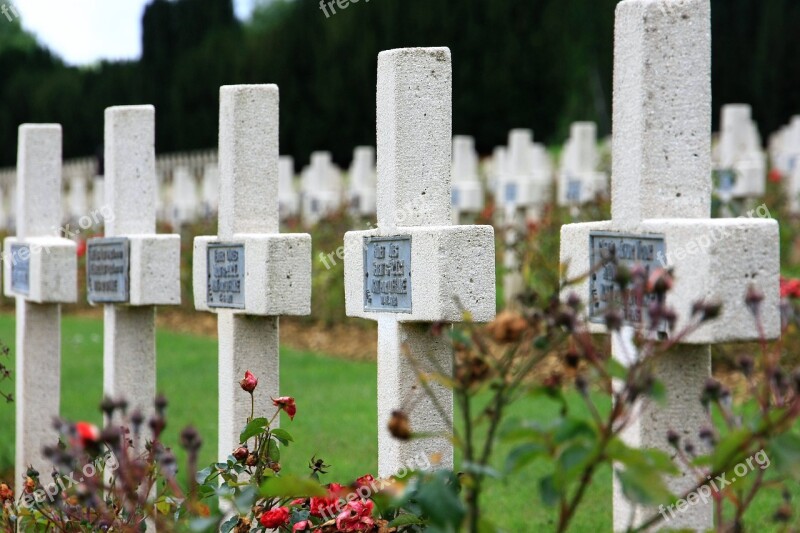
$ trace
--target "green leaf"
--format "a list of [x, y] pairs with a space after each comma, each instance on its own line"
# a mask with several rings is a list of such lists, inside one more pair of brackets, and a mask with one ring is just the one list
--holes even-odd
[[289, 442], [295, 442], [292, 436], [289, 432], [284, 429], [276, 428], [271, 431], [272, 436], [274, 437], [284, 445], [287, 446], [289, 445]]
[[746, 429], [738, 429], [723, 437], [718, 444], [711, 458], [712, 471], [719, 472], [726, 470], [732, 467], [743, 459], [747, 449], [747, 445], [751, 437], [751, 432]]
[[196, 477], [195, 478], [198, 483], [203, 484], [207, 482], [209, 477], [214, 473], [215, 473], [215, 469], [211, 466], [210, 466], [196, 473]]
[[412, 525], [424, 525], [425, 521], [418, 517], [412, 514], [406, 513], [398, 516], [388, 524], [389, 528], [405, 526]]
[[556, 487], [555, 477], [551, 474], [540, 479], [539, 484], [540, 496], [544, 504], [551, 507], [556, 505], [562, 497]]
[[268, 425], [268, 419], [261, 417], [263, 418], [256, 418], [249, 423], [247, 425], [243, 430], [240, 435], [239, 443], [244, 443], [251, 438], [264, 432], [265, 429]]
[[268, 456], [271, 461], [280, 462], [280, 450], [276, 441], [271, 439], [270, 439], [268, 443], [268, 447], [267, 452]]
[[238, 523], [240, 518], [237, 514], [225, 522], [220, 526], [220, 533], [228, 533], [233, 530], [233, 529]]
[[616, 469], [616, 473], [621, 485], [624, 494], [631, 502], [647, 505], [652, 505], [665, 503], [671, 501], [674, 497], [665, 486], [662, 476], [653, 470], [647, 470], [635, 468], [629, 468], [625, 469]]
[[270, 478], [263, 482], [260, 489], [260, 496], [265, 497], [288, 498], [312, 497], [313, 496], [323, 497], [327, 495], [327, 490], [314, 480], [292, 476], [284, 476], [279, 478], [275, 477]]
[[592, 440], [596, 440], [596, 434], [594, 428], [589, 424], [583, 420], [568, 418], [559, 418], [553, 435], [554, 440], [557, 444], [561, 444], [579, 437], [586, 437]]
[[509, 473], [517, 471], [526, 466], [541, 456], [547, 456], [548, 450], [543, 444], [537, 443], [527, 443], [516, 447], [508, 455], [505, 464], [505, 470]]
[[782, 474], [788, 474], [796, 480], [800, 480], [800, 435], [793, 433], [786, 433], [773, 439], [769, 446], [770, 454], [762, 458], [761, 455], [766, 455], [766, 452], [760, 451], [756, 453], [756, 460], [753, 464], [765, 469], [769, 464], [770, 459], [774, 459], [777, 466]]

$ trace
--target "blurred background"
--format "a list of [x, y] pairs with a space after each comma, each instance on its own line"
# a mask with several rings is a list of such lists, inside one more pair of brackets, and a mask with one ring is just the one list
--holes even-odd
[[[510, 127], [533, 127], [538, 142], [562, 142], [573, 120], [597, 121], [600, 137], [610, 132], [614, 0], [362, 0], [341, 9], [334, 3], [323, 11], [318, 0], [15, 0], [0, 0], [16, 9], [0, 19], [0, 167], [15, 164], [17, 127], [22, 122], [60, 122], [64, 127], [64, 158], [95, 155], [101, 147], [103, 109], [112, 105], [151, 103], [157, 107], [157, 151], [172, 152], [216, 147], [219, 85], [243, 83], [278, 83], [281, 89], [281, 152], [304, 162], [313, 150], [329, 149], [338, 164], [349, 163], [354, 145], [375, 145], [375, 101], [376, 57], [380, 50], [409, 46], [450, 46], [454, 56], [454, 133], [472, 134], [482, 155], [504, 142]], [[800, 38], [800, 3], [795, 0], [713, 0], [713, 92], [716, 122], [721, 104], [740, 101], [752, 104], [755, 120], [764, 135], [774, 131], [800, 109]]]

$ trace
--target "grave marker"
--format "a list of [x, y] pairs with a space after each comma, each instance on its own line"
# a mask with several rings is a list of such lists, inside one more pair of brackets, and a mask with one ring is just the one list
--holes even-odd
[[195, 237], [194, 246], [193, 284], [196, 309], [218, 314], [219, 349], [219, 458], [224, 461], [239, 442], [239, 435], [250, 413], [250, 399], [240, 388], [239, 381], [248, 369], [259, 378], [259, 384], [254, 393], [255, 411], [258, 417], [273, 410], [271, 398], [279, 396], [279, 315], [306, 315], [310, 313], [311, 277], [311, 236], [306, 234], [279, 234], [278, 163], [279, 91], [276, 85], [238, 85], [220, 87], [219, 140], [220, 200], [218, 237]]
[[[379, 333], [378, 368], [379, 476], [389, 476], [418, 456], [441, 456], [441, 467], [452, 467], [452, 391], [432, 383], [438, 404], [444, 409], [445, 420], [419, 384], [417, 373], [451, 372], [454, 352], [447, 336], [434, 337], [430, 333], [430, 322], [461, 322], [466, 309], [478, 323], [491, 320], [495, 313], [494, 234], [492, 226], [451, 226], [450, 204], [452, 77], [450, 53], [447, 48], [415, 48], [381, 52], [378, 60], [377, 123], [378, 153], [378, 227], [372, 230], [348, 232], [345, 236], [345, 273], [347, 315], [377, 320]], [[430, 438], [400, 442], [391, 436], [386, 426], [394, 410], [406, 408], [413, 431], [438, 435]]]
[[105, 220], [105, 237], [90, 239], [87, 244], [87, 285], [89, 303], [104, 304], [104, 394], [112, 398], [126, 398], [131, 411], [139, 409], [146, 417], [152, 413], [156, 390], [155, 305], [176, 305], [180, 303], [180, 237], [176, 235], [156, 235], [156, 226], [155, 108], [149, 105], [109, 107], [105, 111], [105, 202], [112, 215]]
[[[691, 306], [699, 299], [722, 302], [721, 317], [700, 327], [658, 359], [656, 377], [666, 385], [668, 408], [645, 404], [638, 419], [625, 431], [624, 437], [631, 445], [659, 448], [674, 456], [674, 450], [667, 441], [667, 430], [676, 430], [702, 451], [703, 444], [698, 435], [700, 428], [711, 423], [699, 397], [711, 371], [710, 343], [756, 340], [760, 336], [744, 298], [749, 283], [757, 284], [766, 296], [761, 306], [763, 327], [767, 338], [779, 336], [778, 295], [779, 260], [778, 229], [776, 221], [760, 219], [709, 219], [711, 199], [711, 161], [710, 0], [626, 0], [618, 4], [616, 15], [613, 142], [612, 221], [563, 225], [561, 260], [568, 267], [564, 277], [572, 279], [590, 271], [590, 242], [599, 235], [618, 234], [618, 238], [663, 241], [664, 251], [657, 264], [674, 267], [675, 284], [666, 301], [678, 314], [677, 332], [692, 318]], [[658, 511], [633, 505], [625, 499], [615, 481], [614, 504], [614, 528], [621, 531]], [[699, 502], [669, 522], [669, 528], [709, 529], [712, 525], [712, 507]], [[699, 481], [688, 471], [666, 481], [671, 490], [680, 495]], [[631, 355], [625, 348], [625, 339], [615, 334], [612, 338], [613, 357], [625, 362]], [[588, 279], [572, 289], [588, 303], [590, 299]], [[592, 324], [595, 332], [604, 332], [604, 326]]]
[[17, 235], [4, 240], [4, 295], [16, 298], [16, 376], [15, 399], [16, 403], [15, 480], [21, 484], [29, 464], [39, 471], [43, 479], [47, 479], [51, 470], [50, 462], [44, 459], [42, 452], [43, 446], [53, 446], [58, 440], [58, 434], [51, 424], [52, 418], [59, 415], [61, 382], [61, 334], [61, 303], [74, 303], [77, 299], [77, 260], [75, 243], [58, 235], [62, 211], [62, 130], [59, 124], [24, 124], [19, 127], [17, 170]]

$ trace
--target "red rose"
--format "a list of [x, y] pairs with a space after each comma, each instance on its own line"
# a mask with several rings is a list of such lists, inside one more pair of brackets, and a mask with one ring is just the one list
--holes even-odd
[[245, 372], [245, 377], [240, 381], [240, 385], [242, 389], [251, 394], [255, 389], [258, 383], [258, 380], [249, 370]]
[[83, 257], [86, 253], [87, 249], [87, 245], [85, 240], [83, 239], [79, 239], [76, 244], [77, 257]]
[[376, 524], [371, 516], [374, 504], [371, 500], [355, 500], [347, 503], [342, 512], [336, 517], [336, 526], [338, 530], [345, 533], [369, 530]]
[[261, 515], [259, 522], [262, 526], [271, 529], [275, 529], [288, 523], [289, 519], [289, 510], [285, 507], [279, 507], [274, 509], [267, 511]]
[[292, 421], [296, 413], [296, 409], [295, 400], [293, 397], [280, 397], [276, 399], [272, 399], [273, 404], [280, 409], [284, 410]]
[[328, 519], [333, 518], [333, 515], [337, 512], [336, 505], [343, 491], [343, 487], [336, 483], [331, 483], [328, 487], [328, 494], [324, 497], [314, 497], [310, 498], [309, 507], [311, 516]]
[[308, 520], [303, 520], [305, 521], [300, 521], [295, 524], [292, 529], [293, 532], [304, 531], [311, 531], [313, 526], [312, 522]]
[[768, 177], [769, 181], [773, 183], [780, 183], [782, 179], [781, 171], [776, 168], [774, 168], [769, 172]]
[[375, 481], [374, 477], [370, 474], [367, 474], [358, 478], [355, 483], [356, 488], [365, 487], [370, 487]]
[[3, 483], [4, 484], [0, 484], [0, 507], [7, 501], [14, 501], [14, 495], [13, 490], [9, 488], [7, 484]]
[[788, 279], [780, 278], [780, 296], [783, 298], [800, 298], [800, 279]]
[[78, 422], [75, 424], [76, 438], [73, 442], [73, 445], [85, 448], [97, 443], [100, 437], [100, 432], [96, 426], [87, 422]]

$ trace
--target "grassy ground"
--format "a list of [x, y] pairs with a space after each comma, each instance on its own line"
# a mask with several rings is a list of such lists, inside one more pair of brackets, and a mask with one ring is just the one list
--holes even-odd
[[[374, 363], [344, 361], [310, 353], [283, 350], [281, 364], [282, 393], [297, 396], [298, 415], [292, 424], [285, 418], [281, 424], [293, 433], [297, 442], [284, 452], [283, 471], [304, 474], [309, 458], [315, 453], [333, 466], [326, 481], [348, 481], [367, 472], [375, 473], [377, 452], [376, 387], [376, 368]], [[213, 339], [163, 332], [157, 334], [159, 390], [170, 398], [169, 418], [165, 442], [176, 443], [179, 431], [187, 424], [194, 424], [203, 436], [202, 465], [211, 462], [216, 455], [217, 391], [216, 343]], [[62, 380], [62, 413], [67, 419], [100, 422], [101, 418], [97, 408], [102, 392], [102, 321], [67, 317], [63, 323]], [[552, 528], [553, 511], [540, 503], [536, 480], [545, 473], [545, 465], [534, 464], [525, 473], [492, 485], [487, 496], [487, 508], [491, 519], [508, 531], [546, 531]], [[574, 531], [609, 531], [611, 527], [610, 471], [600, 471], [574, 524]], [[13, 467], [13, 405], [0, 405], [0, 478]], [[514, 415], [544, 419], [555, 415], [555, 406], [531, 401], [516, 404]], [[767, 518], [775, 508], [775, 499], [771, 495], [753, 509], [750, 523], [766, 524]], [[14, 320], [12, 315], [0, 315], [0, 339], [10, 342], [14, 337]]]

